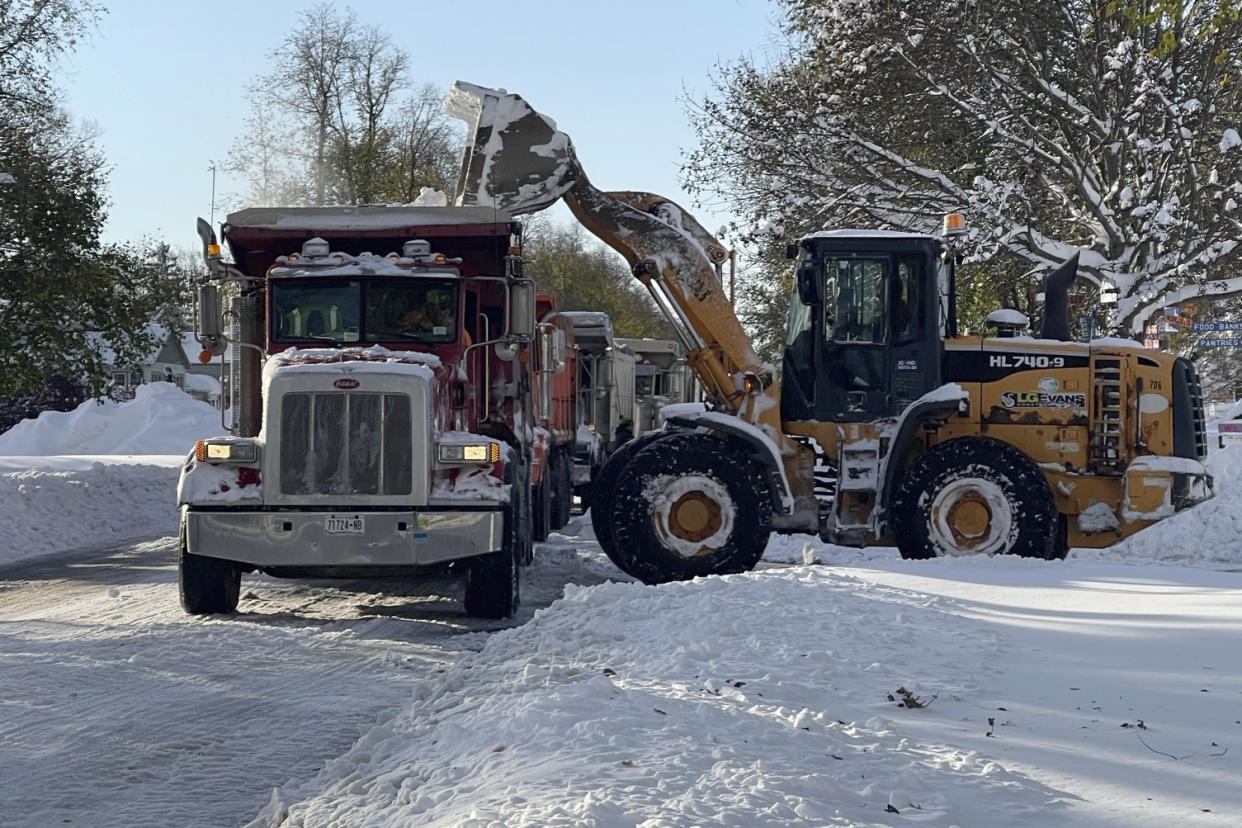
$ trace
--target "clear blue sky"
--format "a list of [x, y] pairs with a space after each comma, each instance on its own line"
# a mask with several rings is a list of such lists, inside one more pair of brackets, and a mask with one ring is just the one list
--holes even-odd
[[[446, 88], [458, 79], [519, 93], [571, 135], [585, 170], [600, 188], [644, 190], [662, 194], [693, 210], [677, 179], [680, 152], [695, 145], [682, 98], [708, 92], [714, 66], [746, 54], [762, 60], [775, 41], [775, 6], [768, 0], [637, 0], [605, 3], [594, 0], [530, 0], [526, 2], [408, 0], [350, 4], [361, 23], [382, 25], [411, 56], [412, 78]], [[162, 238], [177, 246], [195, 247], [194, 218], [208, 215], [211, 204], [210, 161], [222, 166], [247, 110], [244, 94], [249, 80], [270, 70], [269, 53], [296, 24], [297, 14], [315, 1], [223, 0], [206, 4], [111, 0], [108, 14], [64, 65], [68, 107], [77, 118], [94, 122], [103, 132], [98, 144], [110, 160], [108, 241]], [[239, 193], [242, 185], [221, 171], [217, 177], [217, 224], [222, 218], [220, 194]], [[726, 216], [694, 209], [706, 227], [713, 230]]]

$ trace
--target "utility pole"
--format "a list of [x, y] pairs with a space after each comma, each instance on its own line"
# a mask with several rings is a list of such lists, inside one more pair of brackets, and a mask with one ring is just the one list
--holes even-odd
[[217, 164], [212, 160], [209, 164], [208, 171], [211, 172], [211, 194], [210, 217], [210, 224], [214, 229], [215, 194], [216, 192], [216, 178]]

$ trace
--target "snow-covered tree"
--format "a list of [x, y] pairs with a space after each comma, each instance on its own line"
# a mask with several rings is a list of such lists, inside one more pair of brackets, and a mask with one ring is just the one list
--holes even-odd
[[1242, 238], [1242, 21], [1235, 0], [1184, 3], [1167, 0], [1053, 0], [1038, 5], [1009, 0], [782, 0], [789, 52], [769, 67], [746, 60], [722, 70], [717, 93], [696, 106], [701, 146], [687, 158], [685, 175], [700, 194], [722, 197], [752, 223], [786, 236], [827, 226], [865, 226], [933, 231], [945, 211], [966, 211], [970, 259], [1033, 279], [1080, 251], [1080, 274], [1117, 291], [1113, 324], [1134, 331], [1169, 298], [1242, 291], [1237, 272]]

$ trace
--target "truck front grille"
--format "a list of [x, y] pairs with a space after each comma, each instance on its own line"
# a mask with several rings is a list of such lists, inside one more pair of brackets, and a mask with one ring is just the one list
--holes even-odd
[[288, 393], [281, 402], [279, 467], [281, 492], [287, 495], [407, 495], [411, 494], [412, 434], [410, 397], [401, 394], [357, 393]]

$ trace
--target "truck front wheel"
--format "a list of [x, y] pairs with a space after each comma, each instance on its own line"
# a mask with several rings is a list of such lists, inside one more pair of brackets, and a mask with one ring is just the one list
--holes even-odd
[[519, 606], [520, 584], [520, 559], [522, 555], [521, 530], [515, 517], [516, 508], [510, 506], [505, 509], [502, 550], [473, 558], [466, 564], [464, 584], [464, 608], [467, 616], [497, 619], [511, 617]]
[[1061, 531], [1054, 496], [1043, 474], [1015, 447], [990, 438], [964, 437], [943, 443], [920, 457], [904, 476], [890, 505], [893, 532], [902, 557], [909, 559], [1000, 553], [1047, 559], [1065, 556], [1066, 546], [1058, 541]]
[[184, 525], [180, 534], [179, 575], [179, 591], [181, 604], [185, 612], [192, 615], [217, 614], [227, 614], [235, 611], [239, 602], [241, 571], [233, 562], [188, 553]]
[[[752, 569], [762, 556], [770, 533], [771, 503], [759, 485], [761, 477], [752, 464], [720, 438], [698, 433], [665, 434], [642, 447], [625, 461], [608, 493], [602, 492], [591, 502], [597, 537], [607, 555], [620, 569], [644, 582], [652, 584], [703, 576], [743, 572]], [[600, 523], [606, 524], [607, 532], [599, 532]]]

